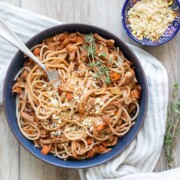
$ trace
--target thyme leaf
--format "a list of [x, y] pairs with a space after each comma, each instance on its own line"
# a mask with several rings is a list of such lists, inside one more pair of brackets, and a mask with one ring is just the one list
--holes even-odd
[[[109, 74], [109, 68], [104, 66], [102, 62], [100, 60], [99, 62], [99, 57], [106, 57], [106, 53], [102, 51], [103, 52], [100, 52], [97, 56], [96, 53], [96, 46], [94, 37], [92, 33], [84, 36], [85, 42], [86, 44], [83, 46], [86, 50], [88, 54], [89, 60], [90, 61], [89, 66], [92, 66], [90, 67], [95, 68], [95, 66], [98, 70], [95, 75], [94, 78], [99, 79], [102, 77], [103, 77], [106, 84], [111, 84], [111, 80]], [[96, 62], [91, 62], [90, 59], [95, 61], [96, 59]]]
[[88, 57], [90, 57], [94, 58], [96, 53], [95, 54], [96, 47], [95, 40], [93, 34], [91, 33], [92, 34], [85, 35], [84, 39], [85, 38], [86, 45], [84, 45], [84, 47], [87, 51], [88, 55]]
[[178, 139], [180, 135], [180, 100], [178, 97], [179, 84], [175, 83], [172, 94], [171, 100], [169, 104], [167, 117], [167, 121], [165, 137], [164, 142], [164, 152], [167, 162], [168, 168], [172, 168], [172, 164], [174, 160], [173, 153], [173, 151], [176, 145]]
[[105, 52], [101, 52], [97, 55], [100, 57], [106, 57], [106, 53]]

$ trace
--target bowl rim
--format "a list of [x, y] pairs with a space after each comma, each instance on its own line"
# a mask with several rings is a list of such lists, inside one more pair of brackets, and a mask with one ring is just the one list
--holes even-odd
[[[89, 165], [78, 165], [78, 162], [77, 165], [63, 165], [58, 163], [58, 164], [49, 160], [48, 161], [45, 157], [41, 157], [37, 154], [30, 149], [32, 148], [25, 147], [27, 146], [23, 144], [13, 128], [8, 117], [8, 114], [6, 108], [6, 95], [5, 97], [7, 79], [8, 73], [11, 67], [13, 62], [15, 61], [16, 57], [22, 51], [18, 50], [16, 53], [12, 59], [12, 60], [10, 63], [6, 72], [5, 78], [3, 86], [3, 108], [5, 113], [6, 121], [7, 121], [12, 133], [16, 138], [19, 143], [31, 154], [42, 161], [48, 163], [48, 164], [63, 168], [76, 169], [81, 169], [93, 167], [104, 163], [114, 158], [125, 150], [132, 142], [137, 136], [144, 123], [145, 117], [147, 113], [148, 103], [148, 90], [147, 79], [143, 68], [140, 62], [140, 61], [136, 55], [130, 47], [118, 37], [114, 34], [102, 28], [92, 25], [81, 23], [68, 23], [64, 24], [56, 25], [41, 31], [35, 35], [30, 38], [25, 44], [26, 45], [30, 43], [34, 39], [40, 36], [46, 32], [48, 32], [55, 28], [59, 27], [74, 26], [79, 26], [88, 27], [93, 29], [97, 29], [101, 32], [106, 33], [117, 38], [118, 40], [119, 41], [124, 44], [128, 51], [130, 51], [136, 60], [136, 61], [138, 65], [141, 69], [144, 80], [144, 86], [146, 90], [144, 91], [145, 95], [145, 108], [144, 113], [141, 119], [140, 125], [138, 126], [137, 130], [134, 134], [132, 139], [123, 147], [123, 149], [118, 151], [109, 157], [100, 161], [101, 162], [93, 162]], [[94, 159], [96, 157], [95, 155]]]
[[[141, 42], [136, 39], [132, 34], [127, 27], [127, 25], [125, 21], [125, 13], [126, 7], [128, 3], [130, 0], [126, 0], [124, 4], [121, 12], [121, 16], [123, 27], [127, 35], [136, 42], [144, 46], [158, 46], [163, 45], [170, 41], [176, 36], [180, 29], [180, 22], [177, 29], [171, 37], [170, 35], [170, 38], [164, 42], [159, 43], [155, 44], [150, 44]], [[179, 7], [180, 10], [180, 2], [177, 0], [175, 0]]]

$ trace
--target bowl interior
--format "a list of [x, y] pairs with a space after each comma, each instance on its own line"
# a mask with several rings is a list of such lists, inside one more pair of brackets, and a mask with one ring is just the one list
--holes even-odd
[[174, 20], [168, 27], [165, 32], [163, 36], [161, 36], [158, 40], [154, 41], [150, 40], [151, 39], [144, 38], [141, 40], [137, 39], [132, 33], [132, 29], [129, 22], [128, 17], [128, 12], [135, 4], [136, 3], [142, 0], [126, 0], [126, 1], [123, 7], [122, 14], [122, 20], [123, 26], [127, 34], [134, 40], [139, 43], [143, 45], [147, 45], [152, 46], [161, 45], [169, 41], [176, 35], [180, 28], [180, 2], [179, 4], [178, 0], [173, 0], [173, 2], [171, 6], [169, 7], [177, 14]]
[[20, 143], [30, 152], [34, 155], [42, 160], [54, 165], [61, 167], [72, 168], [85, 168], [97, 165], [105, 162], [114, 157], [124, 150], [132, 141], [136, 136], [142, 126], [147, 108], [147, 85], [145, 76], [142, 68], [139, 61], [135, 55], [128, 47], [128, 46], [112, 34], [102, 29], [92, 26], [88, 25], [76, 24], [68, 24], [64, 25], [61, 25], [53, 27], [42, 32], [32, 38], [28, 41], [26, 45], [30, 48], [39, 43], [46, 38], [66, 31], [69, 32], [74, 32], [78, 31], [82, 33], [86, 33], [86, 34], [95, 32], [106, 38], [111, 38], [115, 40], [116, 44], [120, 48], [127, 58], [133, 62], [135, 68], [135, 72], [138, 80], [142, 88], [142, 93], [140, 101], [140, 111], [135, 124], [131, 129], [126, 135], [119, 139], [118, 143], [114, 146], [110, 152], [100, 155], [98, 155], [91, 159], [81, 160], [69, 160], [65, 161], [60, 159], [56, 157], [51, 154], [45, 156], [41, 154], [40, 149], [34, 147], [34, 144], [23, 136], [20, 131], [17, 124], [16, 113], [16, 96], [12, 94], [12, 87], [14, 84], [14, 78], [19, 70], [22, 68], [24, 61], [23, 55], [20, 51], [16, 54], [11, 63], [7, 72], [4, 85], [4, 108], [8, 123], [12, 131]]

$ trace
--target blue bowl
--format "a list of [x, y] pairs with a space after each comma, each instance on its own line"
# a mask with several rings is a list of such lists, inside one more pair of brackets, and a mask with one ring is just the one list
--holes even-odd
[[126, 2], [124, 4], [122, 11], [122, 23], [125, 30], [128, 35], [135, 41], [143, 45], [151, 46], [155, 46], [162, 45], [166, 43], [172, 39], [178, 32], [180, 28], [180, 1], [178, 0], [173, 0], [173, 4], [170, 7], [171, 9], [177, 13], [177, 15], [173, 22], [169, 25], [163, 36], [160, 37], [157, 41], [153, 41], [149, 39], [145, 38], [144, 38], [141, 40], [137, 39], [132, 33], [132, 28], [131, 30], [130, 24], [128, 20], [128, 12], [134, 5], [137, 1], [141, 1], [139, 0], [126, 0]]
[[65, 25], [60, 25], [53, 27], [41, 32], [35, 36], [30, 39], [25, 45], [30, 48], [39, 43], [46, 38], [53, 36], [59, 33], [65, 32], [74, 32], [78, 31], [86, 34], [91, 33], [98, 33], [102, 36], [109, 39], [114, 39], [116, 43], [115, 45], [120, 48], [127, 58], [133, 62], [135, 68], [135, 72], [138, 80], [142, 88], [142, 93], [140, 101], [140, 111], [135, 124], [125, 136], [119, 138], [118, 143], [114, 146], [110, 152], [104, 154], [98, 155], [90, 159], [80, 160], [68, 160], [64, 161], [56, 157], [51, 154], [45, 155], [41, 154], [40, 149], [34, 147], [33, 142], [25, 138], [20, 131], [18, 127], [16, 115], [16, 95], [12, 93], [12, 87], [15, 83], [14, 78], [19, 70], [22, 68], [24, 61], [23, 53], [20, 51], [18, 51], [8, 68], [5, 79], [4, 86], [3, 96], [4, 100], [4, 109], [7, 120], [10, 127], [13, 133], [19, 142], [31, 153], [40, 159], [50, 164], [61, 167], [70, 168], [86, 168], [98, 165], [103, 163], [113, 158], [123, 151], [133, 140], [136, 136], [142, 126], [145, 116], [147, 108], [148, 98], [148, 92], [146, 78], [144, 72], [140, 63], [136, 56], [128, 46], [117, 37], [109, 32], [100, 28], [88, 25], [78, 24], [63, 24]]

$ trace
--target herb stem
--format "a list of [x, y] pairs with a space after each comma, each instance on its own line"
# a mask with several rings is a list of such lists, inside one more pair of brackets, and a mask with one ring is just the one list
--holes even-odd
[[177, 83], [174, 86], [174, 87], [171, 99], [172, 99], [169, 104], [167, 117], [167, 121], [166, 132], [164, 142], [164, 151], [168, 166], [170, 169], [172, 166], [172, 164], [174, 160], [173, 155], [173, 151], [176, 145], [179, 135], [178, 135], [180, 131], [180, 110], [179, 112], [180, 104], [180, 100], [178, 97], [178, 93], [179, 87]]
[[[102, 79], [104, 80], [106, 84], [111, 84], [111, 80], [109, 74], [109, 68], [104, 65], [103, 63], [100, 59], [100, 57], [106, 57], [106, 53], [104, 52], [97, 53], [96, 48], [96, 46], [94, 36], [92, 33], [88, 35], [85, 35], [85, 39], [86, 45], [84, 47], [87, 51], [88, 54], [89, 64], [96, 73], [95, 76], [96, 74], [95, 78], [99, 81]], [[96, 55], [97, 54], [99, 55]]]

